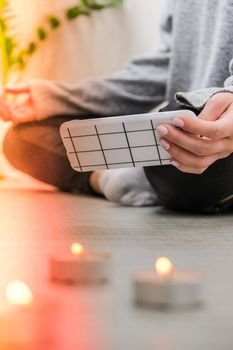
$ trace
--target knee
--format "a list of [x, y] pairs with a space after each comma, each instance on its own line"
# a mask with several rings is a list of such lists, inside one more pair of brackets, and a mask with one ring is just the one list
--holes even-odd
[[37, 123], [28, 123], [26, 124], [22, 124], [11, 127], [4, 138], [3, 147], [3, 151], [7, 159], [13, 167], [39, 180], [65, 190], [70, 190], [71, 179], [74, 175], [74, 170], [70, 167], [59, 133], [59, 128], [47, 127]]
[[146, 168], [145, 171], [147, 178], [157, 193], [161, 206], [167, 209], [175, 211], [211, 214], [219, 213], [220, 209], [216, 203], [218, 203], [219, 195], [216, 190], [213, 189], [210, 181], [197, 175], [184, 174], [172, 167], [157, 167], [155, 168]]
[[213, 195], [211, 198], [208, 193], [196, 191], [195, 193], [193, 190], [183, 192], [175, 189], [173, 189], [169, 192], [158, 195], [161, 205], [166, 209], [174, 211], [194, 213], [207, 214], [215, 214], [219, 213], [219, 207], [216, 206], [216, 200]]
[[22, 149], [21, 140], [19, 135], [20, 133], [18, 132], [19, 126], [12, 126], [7, 132], [4, 138], [3, 143], [3, 152], [5, 156], [11, 165], [19, 170], [18, 162], [20, 166], [22, 162], [22, 156], [20, 156], [20, 153], [22, 153]]
[[178, 200], [176, 196], [174, 196], [170, 195], [165, 198], [161, 198], [161, 203], [163, 207], [169, 210], [181, 212], [193, 213], [202, 214], [219, 214], [221, 210], [221, 208], [215, 204], [215, 199], [205, 198], [204, 194], [199, 194], [198, 196], [191, 194], [192, 195], [183, 194], [179, 193], [181, 194], [176, 193], [178, 194], [180, 198]]

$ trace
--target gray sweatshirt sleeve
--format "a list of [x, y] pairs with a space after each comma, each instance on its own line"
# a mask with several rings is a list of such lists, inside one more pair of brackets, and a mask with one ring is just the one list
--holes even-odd
[[230, 76], [230, 77], [225, 80], [224, 85], [223, 87], [216, 87], [206, 88], [190, 92], [180, 92], [176, 93], [175, 97], [178, 102], [185, 106], [194, 108], [201, 111], [203, 109], [210, 98], [219, 93], [230, 92], [228, 93], [233, 93], [233, 59], [232, 59], [229, 66]]
[[168, 68], [171, 54], [172, 15], [171, 10], [171, 6], [167, 6], [167, 10], [164, 14], [161, 26], [162, 44], [160, 49], [155, 53], [139, 59], [135, 59], [119, 72], [114, 74], [110, 77], [102, 80], [90, 80], [75, 86], [57, 82], [38, 80], [31, 81], [29, 85], [36, 112], [39, 119], [60, 115], [74, 115], [78, 118], [84, 117], [89, 115], [102, 116], [108, 116], [147, 112], [165, 100], [166, 88], [169, 73]]

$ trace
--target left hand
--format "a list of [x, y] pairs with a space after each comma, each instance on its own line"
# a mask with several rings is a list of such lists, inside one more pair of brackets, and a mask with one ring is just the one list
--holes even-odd
[[201, 174], [212, 164], [219, 159], [228, 157], [233, 151], [233, 93], [218, 93], [209, 100], [200, 115], [196, 118], [192, 118], [184, 116], [174, 119], [171, 124], [163, 124], [156, 128], [161, 137], [161, 146], [165, 148], [173, 158], [171, 164], [175, 166], [181, 171], [186, 173]]
[[38, 120], [34, 106], [34, 105], [30, 90], [28, 86], [22, 86], [18, 85], [11, 87], [5, 87], [4, 90], [5, 94], [12, 96], [19, 100], [18, 103], [9, 103], [5, 100], [3, 96], [0, 96], [0, 118], [4, 121], [11, 121], [14, 123], [19, 123], [30, 122]]

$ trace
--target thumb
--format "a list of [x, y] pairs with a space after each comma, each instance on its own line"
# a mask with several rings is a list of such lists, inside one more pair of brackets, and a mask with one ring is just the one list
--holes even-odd
[[220, 118], [220, 117], [228, 108], [232, 103], [232, 94], [230, 93], [218, 93], [209, 99], [209, 100], [206, 104], [203, 110], [198, 116], [198, 118], [208, 121], [215, 121]]

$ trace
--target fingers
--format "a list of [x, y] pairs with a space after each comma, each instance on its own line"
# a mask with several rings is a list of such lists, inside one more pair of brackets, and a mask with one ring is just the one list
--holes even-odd
[[175, 144], [169, 143], [169, 148], [166, 146], [168, 145], [166, 141], [162, 140], [160, 142], [161, 147], [163, 147], [170, 154], [173, 161], [175, 161], [174, 165], [180, 169], [182, 171], [196, 173], [198, 174], [203, 172], [204, 169], [206, 169], [214, 162], [218, 159], [218, 155], [204, 156], [198, 156], [190, 152], [183, 149]]
[[185, 165], [186, 164], [178, 163], [177, 161], [173, 160], [171, 163], [171, 165], [175, 166], [177, 169], [184, 173], [200, 175], [204, 173], [207, 169], [208, 168], [199, 169], [195, 168], [191, 168]]
[[35, 114], [34, 110], [27, 105], [23, 105], [16, 107], [6, 104], [5, 102], [3, 103], [0, 102], [0, 117], [3, 121], [8, 122], [6, 121], [11, 121], [15, 123], [30, 122], [36, 120], [37, 120], [37, 116]]
[[4, 92], [7, 94], [19, 95], [20, 94], [29, 94], [30, 91], [28, 86], [24, 85], [20, 86], [22, 85], [17, 85], [15, 86], [7, 86], [4, 88]]
[[[225, 113], [225, 117], [213, 122], [214, 121], [205, 121], [198, 119], [199, 118], [194, 119], [183, 117], [182, 116], [183, 123], [184, 121], [182, 129], [186, 131], [195, 135], [201, 135], [211, 139], [219, 139], [227, 137], [230, 137], [233, 133], [233, 124], [232, 122], [233, 114], [231, 111], [231, 118], [228, 118], [229, 115]], [[175, 127], [179, 123], [180, 126], [179, 118], [175, 118], [172, 123]]]
[[10, 121], [12, 119], [12, 115], [11, 110], [9, 105], [8, 105], [4, 102], [0, 101], [0, 118], [4, 121]]
[[217, 122], [205, 121], [197, 118], [184, 117], [180, 118], [174, 118], [172, 122], [173, 126], [182, 128], [182, 130], [186, 131], [195, 135], [202, 135], [211, 138], [215, 138], [219, 135], [217, 135], [219, 127], [218, 128]]
[[5, 92], [14, 94], [23, 93], [29, 93], [29, 91], [30, 91], [28, 86], [24, 85], [16, 85], [14, 86], [5, 86], [4, 89]]
[[197, 135], [201, 135], [213, 139], [218, 139], [231, 136], [233, 133], [233, 122], [232, 124], [233, 112], [232, 108], [233, 102], [233, 93], [219, 93], [211, 98], [208, 102], [203, 110], [197, 118], [191, 118], [187, 116], [176, 118], [173, 119], [172, 124], [177, 127], [181, 128], [186, 131], [193, 134]]
[[172, 159], [171, 164], [176, 167], [181, 171], [187, 173], [197, 174], [201, 174], [211, 165], [216, 161], [220, 159], [228, 157], [232, 152], [224, 152], [207, 156], [198, 156], [189, 152], [178, 146], [174, 144], [168, 142], [164, 140], [160, 140], [160, 146], [164, 148], [170, 154]]
[[233, 94], [229, 93], [219, 93], [210, 98], [209, 100], [206, 104], [203, 110], [198, 117], [199, 118], [208, 121], [213, 121], [218, 119], [220, 115], [222, 115], [232, 103], [233, 101]]
[[216, 157], [211, 157], [213, 158], [209, 160], [209, 162], [206, 162], [206, 160], [205, 161], [202, 165], [199, 158], [198, 161], [194, 166], [187, 165], [187, 164], [177, 160], [174, 158], [172, 158], [171, 165], [175, 166], [176, 168], [185, 173], [195, 174], [200, 175], [204, 173], [209, 167], [211, 165], [216, 161], [219, 159], [227, 158], [226, 157], [230, 155], [228, 154], [223, 154], [219, 155], [216, 155]]
[[[193, 135], [178, 129], [170, 125], [163, 125], [161, 129], [160, 125], [156, 130], [159, 134], [168, 144], [168, 145], [172, 144], [176, 145], [189, 152], [197, 156], [209, 156], [214, 154], [218, 154], [224, 152], [229, 152], [229, 153], [233, 151], [233, 143], [231, 139], [227, 138], [220, 139], [214, 140], [208, 139], [203, 137], [203, 138]], [[166, 133], [164, 132], [166, 128]]]
[[229, 93], [219, 93], [210, 99], [201, 113], [197, 118], [192, 118], [188, 116], [177, 117], [173, 119], [172, 124], [168, 124], [160, 125], [156, 130], [162, 138], [160, 141], [162, 147], [166, 149], [170, 154], [172, 158], [171, 164], [178, 168], [182, 172], [197, 174], [202, 174], [212, 164], [217, 160], [229, 156], [233, 151], [233, 94]]
[[16, 123], [20, 123], [27, 122], [35, 121], [37, 118], [33, 109], [26, 105], [23, 105], [18, 107], [12, 108], [11, 120]]
[[172, 158], [171, 164], [176, 167], [181, 171], [187, 173], [197, 174], [201, 174], [208, 169], [210, 165], [212, 165], [215, 161], [219, 159], [225, 158], [230, 155], [228, 154], [230, 153], [225, 153], [217, 154], [209, 156], [201, 157], [194, 155], [191, 153], [184, 150], [178, 146], [171, 144], [168, 152], [169, 152]]

